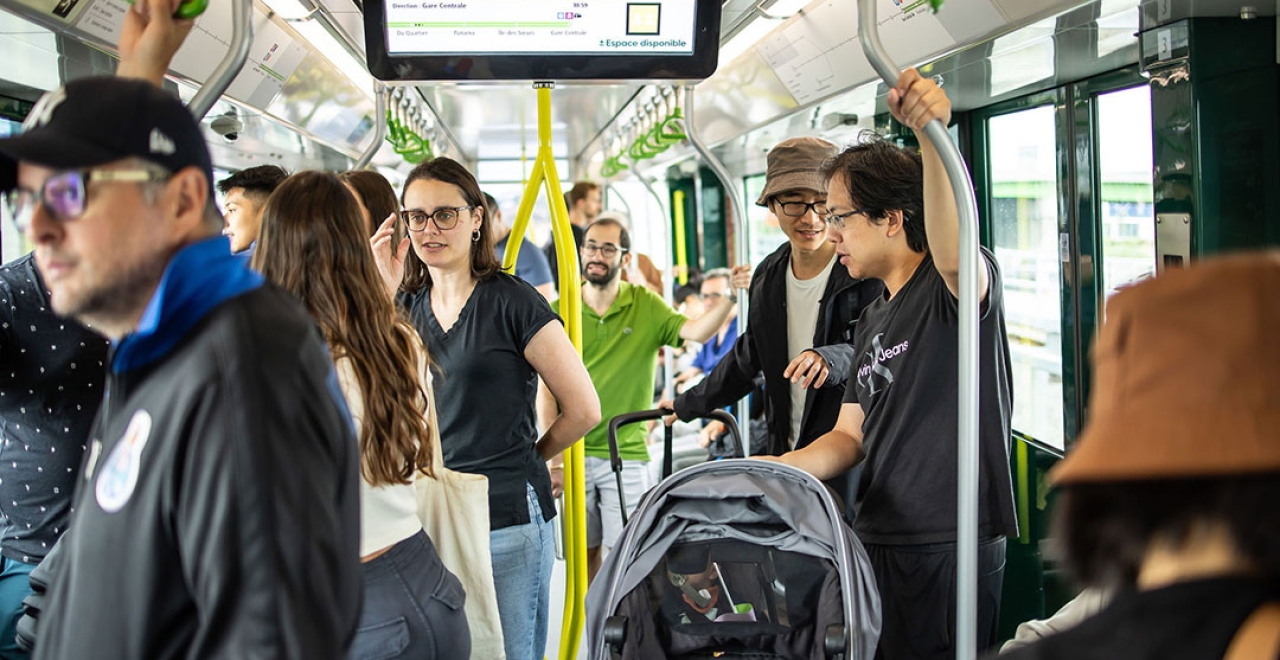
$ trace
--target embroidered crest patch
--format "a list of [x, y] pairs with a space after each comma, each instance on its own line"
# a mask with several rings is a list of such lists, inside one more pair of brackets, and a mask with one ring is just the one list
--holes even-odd
[[150, 435], [152, 424], [152, 418], [145, 410], [138, 410], [132, 417], [122, 438], [113, 449], [100, 469], [96, 484], [95, 493], [98, 504], [106, 513], [114, 513], [122, 509], [132, 495], [139, 476], [141, 455]]

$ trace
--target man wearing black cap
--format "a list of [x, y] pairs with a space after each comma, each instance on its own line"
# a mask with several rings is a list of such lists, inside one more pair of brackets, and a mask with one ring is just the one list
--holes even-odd
[[36, 649], [36, 658], [137, 657], [344, 657], [357, 621], [360, 598], [357, 448], [322, 340], [304, 308], [232, 257], [212, 196], [210, 158], [197, 124], [178, 99], [143, 81], [88, 77], [46, 94], [33, 109], [20, 136], [0, 141], [0, 186], [13, 217], [30, 238], [55, 312], [91, 325], [112, 339], [104, 401], [89, 438], [86, 463], [77, 485], [70, 533], [63, 538]]
[[[834, 426], [843, 399], [843, 388], [853, 356], [852, 331], [862, 309], [884, 291], [880, 281], [854, 279], [836, 263], [835, 246], [826, 237], [826, 184], [820, 168], [836, 154], [835, 145], [820, 139], [805, 137], [785, 140], [769, 151], [766, 183], [756, 203], [772, 211], [789, 240], [761, 263], [752, 279], [749, 324], [732, 349], [702, 382], [674, 400], [659, 405], [673, 408], [681, 419], [692, 420], [736, 401], [753, 391], [757, 374], [764, 374], [768, 444], [762, 452], [775, 456], [808, 444]], [[850, 486], [843, 475], [828, 482], [846, 501], [853, 501]]]

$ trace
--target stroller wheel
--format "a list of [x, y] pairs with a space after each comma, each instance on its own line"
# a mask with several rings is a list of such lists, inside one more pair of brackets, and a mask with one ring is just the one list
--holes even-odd
[[843, 658], [847, 650], [847, 638], [845, 626], [838, 624], [830, 624], [826, 629], [824, 640], [824, 645], [825, 657], [830, 660], [834, 660], [838, 658]]
[[604, 625], [603, 632], [603, 639], [613, 652], [620, 654], [626, 641], [628, 620], [626, 616], [615, 615], [607, 618]]

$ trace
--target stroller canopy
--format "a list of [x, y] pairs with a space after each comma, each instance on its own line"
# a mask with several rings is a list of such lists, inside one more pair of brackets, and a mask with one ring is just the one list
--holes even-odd
[[843, 520], [834, 500], [822, 482], [801, 470], [778, 463], [754, 460], [723, 460], [700, 465], [678, 473], [652, 489], [638, 508], [588, 591], [586, 630], [590, 658], [608, 659], [604, 630], [606, 619], [616, 614], [625, 597], [644, 582], [661, 565], [673, 545], [728, 540], [827, 561], [838, 576], [848, 659], [873, 660], [881, 622], [879, 599], [866, 551]]

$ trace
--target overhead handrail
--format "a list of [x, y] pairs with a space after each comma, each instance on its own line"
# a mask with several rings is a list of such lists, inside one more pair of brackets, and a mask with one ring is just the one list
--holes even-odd
[[252, 0], [229, 0], [232, 4], [232, 33], [228, 51], [209, 77], [188, 104], [188, 108], [198, 121], [203, 119], [216, 102], [229, 87], [246, 62], [251, 47], [253, 31], [251, 21], [253, 9]]
[[[685, 88], [685, 131], [689, 140], [701, 158], [717, 177], [728, 196], [732, 216], [726, 224], [733, 230], [731, 265], [746, 263], [749, 259], [749, 247], [745, 209], [743, 203], [743, 196], [723, 163], [714, 155], [700, 138], [695, 121], [695, 86], [688, 84]], [[750, 436], [750, 408], [748, 398], [744, 397], [738, 404], [738, 424], [745, 438]], [[743, 291], [738, 300], [738, 332], [741, 337], [747, 328], [749, 304], [747, 292]], [[750, 456], [750, 442], [741, 442], [744, 456]]]
[[[977, 211], [972, 182], [962, 156], [941, 121], [934, 120], [925, 126], [926, 134], [936, 148], [950, 180], [959, 218], [960, 269], [958, 298], [959, 316], [959, 372], [957, 578], [956, 635], [956, 656], [958, 660], [970, 660], [976, 656], [978, 515], [977, 506], [979, 465], [977, 412], [979, 387], [978, 356], [978, 270], [979, 264]], [[876, 0], [858, 0], [859, 18], [859, 36], [866, 58], [888, 86], [894, 89], [901, 72], [888, 55], [879, 39]], [[934, 10], [941, 4], [940, 0], [930, 0]]]
[[[503, 269], [513, 273], [521, 244], [530, 222], [540, 186], [545, 187], [552, 218], [552, 229], [560, 282], [560, 313], [571, 342], [581, 357], [582, 333], [580, 270], [575, 242], [552, 148], [551, 93], [553, 82], [534, 82], [537, 95], [538, 151], [511, 232], [503, 259]], [[583, 442], [579, 439], [565, 451], [564, 518], [563, 524], [567, 573], [560, 653], [561, 660], [572, 660], [576, 657], [585, 620], [585, 599], [587, 588], [585, 483]]]
[[375, 96], [374, 129], [374, 135], [370, 144], [357, 160], [352, 169], [361, 170], [368, 166], [379, 149], [387, 133], [386, 109], [387, 105], [386, 99], [388, 92], [381, 83], [375, 82], [374, 87]]

